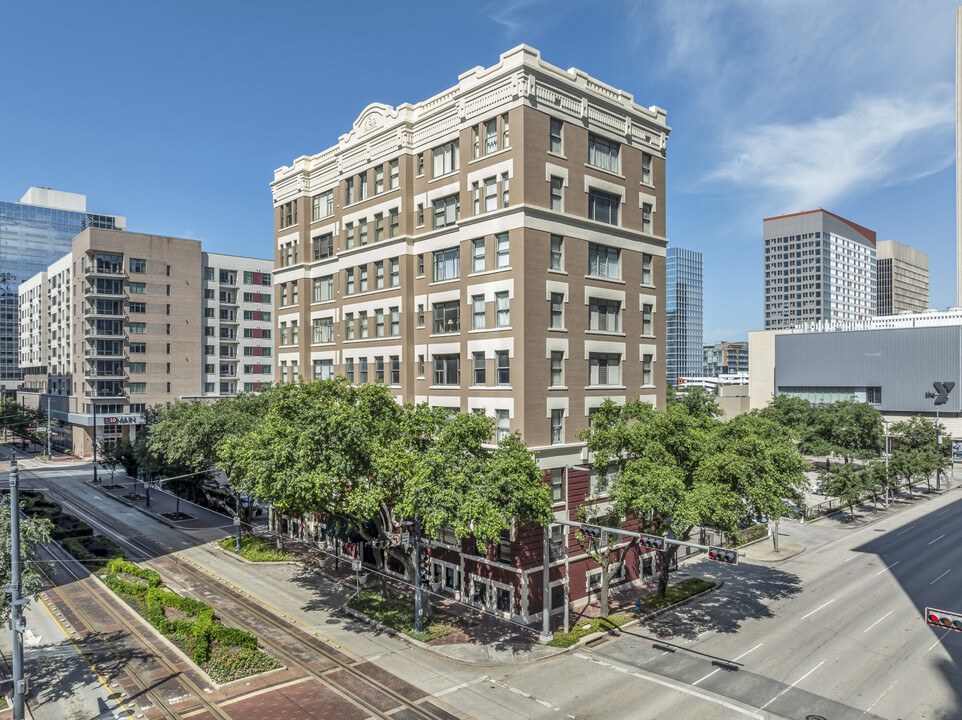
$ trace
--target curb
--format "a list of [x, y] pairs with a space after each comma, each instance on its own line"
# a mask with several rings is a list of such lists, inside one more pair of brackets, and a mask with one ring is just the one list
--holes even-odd
[[656, 618], [668, 612], [692, 603], [706, 595], [720, 589], [724, 584], [724, 580], [718, 580], [714, 586], [671, 605], [648, 613], [610, 631], [600, 631], [584, 636], [576, 643], [562, 650], [566, 653], [589, 644], [606, 635], [617, 637], [621, 630], [639, 625], [643, 622]]
[[297, 560], [283, 561], [251, 561], [245, 558], [234, 551], [220, 546], [220, 541], [215, 541], [208, 542], [208, 546], [218, 549], [227, 555], [227, 556], [240, 561], [246, 564], [259, 566], [270, 565], [288, 565], [307, 566], [306, 562]]
[[[157, 513], [152, 512], [108, 491], [99, 490], [101, 493], [110, 498], [127, 506], [137, 510], [142, 513], [174, 529], [189, 530], [189, 528], [182, 528]], [[93, 488], [98, 488], [100, 484], [96, 484], [91, 480], [85, 480], [84, 483]]]

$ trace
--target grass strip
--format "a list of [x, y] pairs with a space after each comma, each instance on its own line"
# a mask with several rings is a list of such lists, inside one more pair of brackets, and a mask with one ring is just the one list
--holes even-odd
[[242, 536], [240, 552], [236, 551], [236, 537], [226, 538], [218, 543], [221, 548], [235, 553], [252, 562], [282, 562], [292, 560], [296, 557], [294, 553], [283, 551], [278, 551], [273, 540], [259, 536]]
[[362, 590], [348, 601], [347, 606], [364, 614], [376, 621], [423, 642], [427, 642], [444, 637], [452, 633], [461, 622], [461, 618], [435, 610], [430, 622], [422, 633], [415, 632], [415, 617], [413, 600], [393, 592], [384, 597], [374, 591]]

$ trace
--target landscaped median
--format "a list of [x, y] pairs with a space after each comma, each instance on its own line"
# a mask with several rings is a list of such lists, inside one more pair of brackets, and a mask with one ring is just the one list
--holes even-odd
[[715, 587], [716, 583], [698, 578], [690, 578], [668, 587], [665, 597], [648, 595], [640, 599], [640, 612], [612, 613], [606, 618], [594, 617], [581, 620], [566, 633], [560, 630], [555, 632], [553, 638], [547, 645], [565, 648], [576, 644], [583, 638], [594, 633], [603, 632], [611, 632], [635, 620], [639, 620], [650, 614], [679, 603]]
[[213, 608], [203, 602], [181, 596], [164, 589], [160, 576], [155, 572], [132, 563], [117, 559], [109, 562], [104, 569], [103, 581], [115, 593], [193, 661], [217, 683], [221, 684], [278, 668], [282, 665], [273, 657], [257, 649], [257, 637], [246, 631], [226, 626], [216, 619]]

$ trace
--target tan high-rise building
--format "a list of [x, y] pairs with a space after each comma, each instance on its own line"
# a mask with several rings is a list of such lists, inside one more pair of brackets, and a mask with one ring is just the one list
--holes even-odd
[[928, 255], [909, 246], [893, 240], [877, 242], [877, 316], [893, 315], [903, 311], [921, 312], [929, 307], [929, 264]]
[[638, 106], [631, 95], [574, 70], [564, 71], [543, 61], [536, 50], [523, 45], [503, 54], [497, 65], [463, 72], [455, 86], [415, 105], [368, 105], [335, 146], [276, 170], [272, 185], [276, 221], [277, 380], [345, 375], [355, 383], [383, 380], [400, 399], [467, 411], [483, 411], [497, 420], [498, 433], [520, 430], [529, 446], [540, 448], [544, 468], [582, 461], [577, 435], [606, 396], [619, 401], [640, 396], [662, 408], [665, 394], [665, 156], [668, 131], [665, 110]]
[[147, 407], [183, 399], [213, 399], [272, 382], [271, 260], [203, 253], [200, 241], [112, 230], [87, 229], [73, 239], [72, 252], [20, 285], [20, 364], [24, 371], [24, 387], [17, 395], [21, 401], [50, 410], [57, 423], [57, 445], [84, 456], [92, 453], [93, 427], [103, 441], [134, 437]]

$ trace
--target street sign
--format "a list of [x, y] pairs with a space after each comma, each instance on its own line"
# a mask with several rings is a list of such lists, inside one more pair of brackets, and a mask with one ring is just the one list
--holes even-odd
[[352, 560], [351, 565], [352, 570], [356, 572], [357, 571], [361, 569], [361, 560], [356, 558]]
[[390, 540], [391, 546], [397, 547], [401, 545], [401, 536], [398, 532], [390, 536]]
[[241, 524], [241, 519], [239, 516], [235, 516], [233, 520], [233, 524], [236, 526], [240, 526]]
[[581, 531], [588, 537], [598, 539], [602, 538], [602, 530], [601, 526], [582, 523], [580, 526]]
[[925, 611], [925, 619], [928, 624], [933, 626], [962, 632], [962, 615], [959, 614], [927, 607]]
[[407, 531], [405, 531], [400, 534], [401, 543], [404, 544], [409, 544], [410, 542], [410, 533]]

